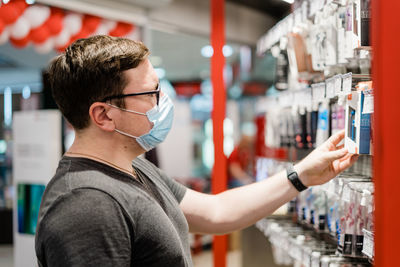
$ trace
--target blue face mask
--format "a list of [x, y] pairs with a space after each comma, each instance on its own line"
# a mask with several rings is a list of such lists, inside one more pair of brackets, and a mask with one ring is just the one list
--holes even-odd
[[138, 137], [129, 134], [119, 130], [115, 128], [115, 131], [121, 134], [135, 139], [138, 143], [144, 150], [148, 151], [164, 141], [170, 130], [172, 125], [174, 113], [174, 106], [172, 102], [168, 96], [165, 93], [161, 98], [158, 107], [157, 105], [145, 113], [138, 112], [118, 107], [111, 104], [107, 104], [124, 111], [136, 114], [147, 116], [148, 120], [153, 124], [153, 127], [148, 133]]

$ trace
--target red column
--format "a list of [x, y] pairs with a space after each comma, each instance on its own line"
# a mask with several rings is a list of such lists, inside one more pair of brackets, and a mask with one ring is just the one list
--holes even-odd
[[400, 242], [400, 231], [399, 227], [400, 215], [399, 209], [400, 199], [400, 178], [398, 174], [400, 157], [400, 113], [399, 104], [400, 98], [399, 71], [400, 53], [399, 49], [400, 39], [398, 32], [400, 21], [398, 13], [400, 9], [400, 0], [372, 0], [372, 27], [373, 63], [373, 75], [375, 99], [374, 144], [374, 173], [376, 209], [375, 216], [375, 267], [397, 266], [399, 260]]
[[[225, 60], [222, 51], [225, 41], [225, 23], [224, 0], [211, 0], [211, 43], [214, 52], [211, 61], [211, 77], [213, 89], [213, 109], [212, 113], [213, 127], [214, 155], [215, 160], [212, 175], [212, 193], [217, 194], [226, 190], [227, 180], [227, 173], [226, 158], [223, 152], [223, 141], [224, 137], [223, 132], [223, 124], [225, 116], [226, 104], [226, 96], [223, 77], [223, 69], [225, 64]], [[214, 262], [214, 267], [226, 267], [227, 238], [225, 234], [224, 236], [214, 236], [213, 242]]]

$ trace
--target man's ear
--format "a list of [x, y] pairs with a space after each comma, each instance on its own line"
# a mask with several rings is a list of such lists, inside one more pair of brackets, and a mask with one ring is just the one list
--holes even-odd
[[111, 111], [115, 109], [113, 109], [108, 105], [104, 103], [99, 102], [95, 102], [90, 106], [89, 111], [89, 115], [91, 120], [93, 124], [97, 126], [103, 130], [111, 132], [115, 130], [115, 123], [112, 117], [113, 112]]

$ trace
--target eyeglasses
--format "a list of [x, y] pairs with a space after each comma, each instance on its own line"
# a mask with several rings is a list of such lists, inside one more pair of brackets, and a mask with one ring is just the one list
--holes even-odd
[[157, 89], [157, 90], [148, 91], [136, 93], [127, 94], [123, 94], [110, 96], [104, 98], [101, 102], [106, 102], [113, 99], [119, 99], [131, 96], [148, 95], [156, 94], [156, 103], [158, 107], [160, 97], [160, 93], [161, 89], [160, 84], [159, 82]]

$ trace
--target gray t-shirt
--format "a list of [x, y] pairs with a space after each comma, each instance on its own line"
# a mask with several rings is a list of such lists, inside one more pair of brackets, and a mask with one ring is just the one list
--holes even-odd
[[55, 175], [47, 186], [42, 201], [39, 214], [37, 231], [35, 239], [35, 248], [39, 266], [97, 266], [147, 266], [193, 266], [191, 258], [188, 236], [188, 225], [179, 205], [186, 191], [185, 187], [168, 178], [162, 171], [146, 160], [142, 159], [135, 159], [132, 163], [141, 180], [139, 181], [124, 173], [105, 164], [86, 158], [76, 158], [63, 156]]

